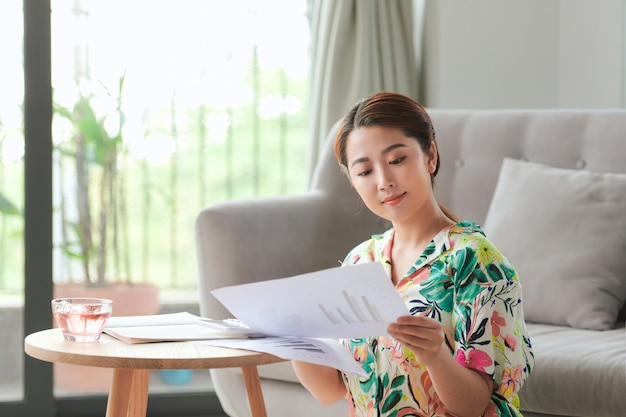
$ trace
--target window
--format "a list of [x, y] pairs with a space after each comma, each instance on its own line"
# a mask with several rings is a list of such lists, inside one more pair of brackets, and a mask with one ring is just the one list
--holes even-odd
[[[120, 255], [119, 265], [107, 265], [115, 276], [131, 280], [148, 280], [164, 288], [195, 290], [195, 257], [191, 228], [196, 213], [205, 205], [228, 199], [302, 192], [306, 185], [305, 172], [299, 168], [305, 164], [308, 114], [308, 51], [309, 29], [306, 13], [306, 1], [241, 1], [223, 2], [200, 0], [180, 2], [160, 0], [53, 2], [52, 33], [52, 69], [55, 106], [71, 110], [82, 96], [91, 98], [91, 106], [110, 138], [121, 135], [116, 164], [117, 208]], [[56, 208], [66, 207], [56, 213], [72, 219], [76, 196], [69, 193], [77, 186], [73, 142], [76, 128], [57, 112], [54, 119]], [[65, 234], [55, 234], [59, 252], [55, 262], [55, 277], [61, 282], [70, 279], [83, 279], [70, 257], [64, 257], [61, 248], [71, 249], [77, 240], [70, 227], [64, 227]], [[89, 181], [96, 182], [103, 173], [93, 170]], [[94, 144], [91, 152], [104, 152]], [[77, 250], [65, 250], [75, 255]]]
[[0, 264], [0, 322], [4, 331], [8, 328], [19, 330], [15, 337], [3, 337], [0, 341], [0, 348], [7, 363], [2, 363], [0, 377], [0, 401], [12, 401], [21, 400], [23, 396], [22, 329], [22, 314], [24, 279], [24, 225], [23, 218], [24, 184], [24, 144], [22, 107], [24, 92], [23, 85], [22, 46], [21, 42], [23, 30], [21, 2], [10, 1], [0, 4], [0, 25], [3, 35], [10, 33], [12, 36], [0, 36], [0, 54], [2, 58], [4, 70], [0, 81]]
[[[85, 162], [92, 170], [87, 178], [76, 162], [76, 120], [71, 114], [83, 97], [106, 135], [116, 143], [115, 188], [115, 240], [110, 232], [106, 261], [107, 280], [155, 284], [159, 289], [160, 311], [197, 309], [195, 244], [193, 230], [194, 217], [202, 207], [222, 200], [304, 192], [306, 185], [304, 165], [308, 135], [308, 56], [309, 26], [306, 0], [254, 0], [221, 2], [202, 0], [137, 0], [83, 1], [51, 0], [51, 32], [36, 24], [46, 13], [46, 2], [27, 0], [16, 0], [0, 4], [3, 35], [0, 50], [6, 62], [0, 99], [0, 229], [0, 312], [12, 308], [17, 326], [21, 328], [25, 294], [37, 294], [39, 318], [50, 308], [40, 301], [49, 298], [41, 277], [52, 277], [55, 287], [67, 283], [86, 283], [81, 255], [78, 184], [87, 179], [91, 187], [89, 194], [97, 214], [104, 205], [95, 193], [105, 168], [96, 162], [100, 148], [89, 147]], [[22, 17], [32, 25], [24, 27], [25, 33], [37, 32], [39, 45], [52, 44], [51, 79], [53, 90], [54, 115], [52, 125], [52, 181], [38, 185], [52, 193], [53, 262], [50, 270], [36, 274], [37, 284], [25, 285], [23, 268], [25, 253], [33, 257], [32, 243], [24, 249], [24, 188], [31, 172], [24, 165], [22, 46]], [[22, 384], [23, 364], [21, 332], [6, 350], [16, 376], [5, 370], [9, 383], [0, 382], [0, 415], [6, 403], [23, 400]], [[154, 392], [172, 393], [211, 389], [206, 375], [154, 374], [151, 386]], [[60, 415], [78, 407], [77, 396], [103, 392], [57, 386], [53, 389]], [[45, 371], [35, 370], [33, 379], [50, 378]], [[34, 167], [39, 179], [49, 174]], [[47, 123], [44, 117], [32, 126]], [[97, 230], [98, 216], [92, 219]], [[40, 149], [34, 140], [30, 147]], [[46, 215], [45, 208], [36, 215]]]

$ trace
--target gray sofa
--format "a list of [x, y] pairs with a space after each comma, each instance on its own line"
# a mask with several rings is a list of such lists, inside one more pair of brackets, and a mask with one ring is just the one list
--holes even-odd
[[[624, 207], [626, 172], [626, 110], [454, 110], [430, 109], [443, 162], [436, 183], [437, 197], [460, 217], [484, 224], [486, 232], [518, 269], [525, 293], [524, 308], [537, 362], [520, 394], [521, 408], [525, 417], [556, 416], [615, 417], [626, 415], [626, 331], [624, 325], [624, 302], [626, 298], [626, 211]], [[338, 167], [331, 150], [332, 131], [327, 148], [317, 167], [311, 190], [301, 195], [223, 202], [202, 210], [197, 219], [196, 230], [202, 315], [217, 319], [231, 316], [209, 292], [219, 287], [295, 275], [338, 265], [349, 249], [372, 234], [389, 227], [365, 210]], [[263, 367], [260, 371], [269, 416], [347, 416], [345, 400], [329, 408], [318, 405], [297, 381], [288, 363]], [[226, 413], [232, 417], [249, 416], [242, 376], [235, 370], [213, 370], [212, 375], [216, 391]], [[623, 174], [606, 176], [588, 172]]]

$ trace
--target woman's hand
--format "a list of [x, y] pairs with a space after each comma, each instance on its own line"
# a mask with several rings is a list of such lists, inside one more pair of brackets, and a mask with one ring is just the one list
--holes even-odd
[[444, 332], [439, 322], [431, 318], [420, 316], [403, 316], [398, 318], [396, 322], [389, 325], [388, 330], [389, 334], [413, 352], [420, 363], [427, 367], [435, 389], [448, 412], [460, 416], [473, 416], [482, 415], [488, 404], [493, 388], [493, 381], [489, 375], [463, 366], [456, 362], [452, 353], [446, 345]]
[[412, 351], [416, 356], [417, 360], [424, 366], [429, 366], [435, 363], [444, 355], [451, 355], [445, 346], [445, 337], [440, 323], [436, 320], [422, 316], [403, 316], [398, 318], [396, 322], [389, 325], [388, 330], [389, 335], [390, 335]]

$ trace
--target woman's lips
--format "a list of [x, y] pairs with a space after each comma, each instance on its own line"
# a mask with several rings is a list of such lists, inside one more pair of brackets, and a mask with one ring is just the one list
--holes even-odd
[[386, 205], [393, 206], [394, 206], [400, 203], [406, 194], [407, 193], [401, 193], [403, 194], [398, 194], [390, 196], [385, 198], [382, 203]]

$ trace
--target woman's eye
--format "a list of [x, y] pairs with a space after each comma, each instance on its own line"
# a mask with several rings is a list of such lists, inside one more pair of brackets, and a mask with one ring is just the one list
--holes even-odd
[[363, 171], [357, 174], [359, 176], [366, 176], [370, 174], [372, 170], [370, 169]]
[[397, 158], [391, 161], [390, 164], [398, 164], [405, 160], [407, 158], [404, 156]]

